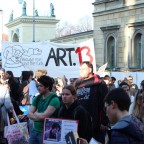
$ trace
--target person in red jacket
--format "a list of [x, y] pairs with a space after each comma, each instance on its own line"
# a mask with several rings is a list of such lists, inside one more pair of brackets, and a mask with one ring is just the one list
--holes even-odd
[[93, 73], [93, 64], [88, 61], [84, 61], [80, 66], [80, 78], [76, 80], [75, 85], [77, 92], [78, 100], [81, 104], [90, 114], [92, 118], [93, 124], [93, 136], [96, 140], [102, 142], [100, 143], [104, 143], [105, 141], [105, 135], [108, 123], [108, 119], [106, 116], [105, 112], [103, 111], [104, 105], [104, 99], [107, 93], [108, 93], [108, 89], [104, 81], [99, 78], [99, 76]]

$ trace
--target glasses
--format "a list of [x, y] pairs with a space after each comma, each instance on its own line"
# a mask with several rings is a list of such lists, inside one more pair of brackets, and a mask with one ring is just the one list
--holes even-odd
[[110, 104], [106, 104], [104, 107], [104, 110], [106, 113], [108, 106], [112, 105]]

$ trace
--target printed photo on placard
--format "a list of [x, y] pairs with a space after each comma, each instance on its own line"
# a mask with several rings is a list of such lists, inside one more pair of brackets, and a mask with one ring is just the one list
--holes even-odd
[[58, 120], [52, 121], [48, 119], [46, 121], [45, 129], [44, 138], [45, 140], [54, 141], [61, 141], [61, 127], [62, 121]]
[[66, 144], [66, 142], [65, 137], [67, 133], [71, 131], [76, 132], [77, 132], [78, 128], [78, 121], [73, 120], [57, 119], [50, 118], [46, 118], [44, 124], [43, 140], [43, 144]]

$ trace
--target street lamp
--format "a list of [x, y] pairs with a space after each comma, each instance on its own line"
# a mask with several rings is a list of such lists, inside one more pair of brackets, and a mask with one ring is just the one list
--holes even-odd
[[35, 0], [33, 0], [33, 42], [35, 42]]

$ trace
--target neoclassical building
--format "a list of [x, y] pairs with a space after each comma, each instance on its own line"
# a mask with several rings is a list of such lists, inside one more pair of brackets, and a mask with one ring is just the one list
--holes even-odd
[[[80, 42], [86, 40], [90, 38], [94, 38], [95, 51], [96, 59], [96, 63], [101, 66], [108, 61], [108, 68], [135, 69], [144, 69], [144, 0], [97, 0], [93, 3], [94, 9], [93, 14], [92, 12], [94, 25], [93, 30], [85, 32], [70, 35], [58, 38], [55, 38], [55, 29], [58, 22], [55, 17], [36, 17], [35, 22], [35, 30], [36, 41], [49, 40], [53, 42], [62, 43], [75, 43]], [[28, 16], [23, 16], [9, 22], [6, 26], [8, 27], [9, 31], [9, 41], [26, 42], [31, 42], [33, 33], [33, 18]]]
[[54, 17], [39, 16], [35, 16], [35, 17], [34, 21], [32, 16], [22, 16], [15, 19], [13, 19], [5, 25], [8, 27], [9, 33], [9, 41], [12, 42], [25, 42], [42, 41], [49, 40], [55, 37], [56, 25], [59, 21]]
[[93, 2], [94, 8], [93, 16], [94, 24], [94, 30], [95, 48], [96, 60], [99, 65], [101, 65], [107, 62], [108, 62], [108, 67], [111, 68], [117, 67], [121, 68], [130, 69], [144, 69], [144, 0], [95, 0], [94, 4]]

